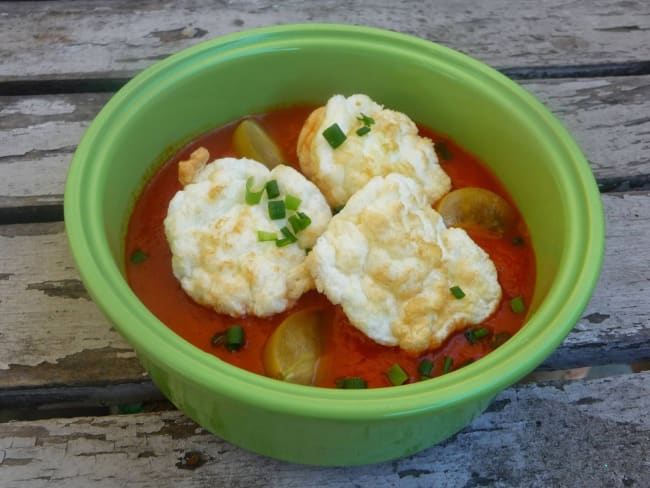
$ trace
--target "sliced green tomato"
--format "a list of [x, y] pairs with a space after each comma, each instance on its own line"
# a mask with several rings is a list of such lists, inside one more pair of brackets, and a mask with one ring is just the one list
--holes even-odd
[[266, 343], [263, 355], [263, 362], [266, 374], [271, 377], [289, 382], [308, 385], [313, 383], [316, 373], [323, 345], [323, 332], [327, 319], [326, 313], [318, 309], [306, 309], [290, 315], [278, 326]]
[[239, 157], [243, 157], [255, 160], [262, 163], [271, 169], [280, 164], [284, 161], [282, 153], [278, 146], [263, 128], [254, 119], [245, 119], [236, 128], [233, 135], [233, 142], [234, 148]]
[[486, 236], [498, 238], [503, 236], [515, 223], [516, 215], [511, 206], [500, 196], [486, 189], [474, 187], [465, 187], [453, 191], [444, 196], [438, 203], [437, 208], [447, 226], [452, 227], [458, 227], [468, 230], [476, 231]]

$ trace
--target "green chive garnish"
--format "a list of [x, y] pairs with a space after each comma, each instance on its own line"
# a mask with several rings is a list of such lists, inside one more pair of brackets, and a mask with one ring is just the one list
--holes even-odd
[[356, 134], [359, 136], [361, 136], [365, 135], [369, 133], [371, 129], [369, 126], [364, 126], [356, 130]]
[[465, 331], [464, 335], [468, 342], [473, 345], [477, 343], [476, 339], [474, 335], [474, 331], [473, 329], [469, 329]]
[[342, 378], [336, 380], [336, 384], [337, 388], [346, 389], [364, 389], [368, 387], [364, 379], [360, 377], [346, 377]]
[[267, 194], [268, 198], [270, 199], [278, 197], [280, 194], [279, 186], [278, 185], [277, 180], [271, 180], [266, 183], [265, 187]]
[[284, 238], [276, 240], [276, 246], [279, 247], [283, 247], [289, 244], [293, 243], [297, 241], [297, 239], [294, 234], [292, 234], [290, 230], [289, 230], [286, 226], [281, 229], [281, 231], [284, 236]]
[[418, 367], [418, 371], [422, 376], [426, 377], [430, 377], [434, 366], [433, 362], [426, 358], [421, 360]]
[[336, 149], [348, 138], [337, 123], [331, 124], [331, 126], [324, 130], [322, 134], [332, 148]]
[[211, 342], [213, 346], [218, 346], [223, 344], [230, 351], [237, 351], [243, 346], [245, 341], [243, 328], [238, 325], [234, 325], [224, 330], [226, 331], [219, 332], [212, 337]]
[[444, 359], [443, 370], [443, 374], [446, 374], [450, 372], [452, 368], [453, 364], [453, 358], [446, 356]]
[[275, 242], [277, 247], [284, 247], [295, 242], [295, 241], [288, 238], [285, 238], [281, 239], [277, 239]]
[[490, 334], [490, 330], [486, 327], [479, 328], [473, 329], [468, 329], [464, 334], [467, 340], [472, 344], [477, 344], [475, 343], [484, 338]]
[[523, 246], [525, 242], [523, 238], [519, 236], [517, 236], [512, 238], [512, 244], [517, 247]]
[[301, 230], [303, 230], [307, 228], [312, 222], [311, 218], [309, 216], [302, 212], [298, 212], [297, 214], [300, 220]]
[[448, 161], [452, 159], [452, 156], [447, 145], [445, 141], [439, 141], [441, 142], [436, 142], [434, 145], [436, 152], [441, 159], [445, 161]]
[[287, 194], [285, 198], [285, 205], [288, 210], [291, 210], [296, 211], [301, 203], [301, 199], [293, 195]]
[[229, 327], [226, 331], [226, 348], [230, 351], [235, 351], [240, 349], [244, 344], [244, 332], [243, 327], [236, 325]]
[[130, 262], [134, 264], [139, 264], [145, 261], [146, 261], [148, 256], [141, 250], [137, 249], [131, 254], [130, 258]]
[[517, 296], [510, 301], [511, 308], [514, 313], [520, 314], [524, 312], [525, 311], [525, 307], [522, 296]]
[[300, 219], [298, 215], [293, 215], [289, 216], [288, 221], [290, 224], [294, 232], [297, 233], [301, 231], [302, 230], [301, 225]]
[[402, 385], [408, 380], [408, 376], [398, 363], [394, 363], [386, 372], [386, 374], [391, 383], [395, 386]]
[[486, 327], [480, 327], [482, 328], [475, 329], [473, 330], [473, 334], [476, 339], [479, 340], [487, 336], [490, 332], [490, 330]]
[[283, 200], [276, 200], [272, 201], [268, 201], [268, 212], [269, 216], [272, 220], [283, 219], [286, 215], [286, 211], [285, 204]]
[[257, 230], [258, 241], [262, 242], [271, 241], [275, 241], [277, 238], [277, 234], [274, 232], [272, 232]]
[[335, 207], [332, 210], [333, 215], [335, 215], [339, 213], [343, 209], [345, 205], [339, 205]]
[[375, 123], [375, 121], [374, 119], [362, 113], [361, 114], [358, 118], [357, 116], [357, 120], [361, 121], [364, 125], [369, 127]]
[[254, 178], [252, 176], [247, 179], [246, 184], [246, 193], [245, 200], [248, 205], [254, 205], [259, 203], [265, 188], [264, 187], [258, 191], [253, 191]]
[[290, 230], [289, 230], [286, 226], [281, 228], [281, 231], [285, 238], [292, 239], [294, 242], [298, 240], [297, 239], [294, 234], [292, 234]]
[[297, 212], [299, 213], [289, 216], [288, 220], [294, 232], [297, 233], [307, 228], [312, 222], [309, 216], [301, 212]]
[[450, 291], [456, 299], [461, 299], [466, 296], [465, 295], [464, 291], [458, 286], [454, 286], [449, 289]]

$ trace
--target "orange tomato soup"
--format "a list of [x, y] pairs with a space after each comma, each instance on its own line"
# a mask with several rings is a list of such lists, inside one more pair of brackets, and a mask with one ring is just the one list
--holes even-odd
[[[471, 328], [487, 327], [489, 335], [471, 343], [462, 331], [451, 335], [441, 347], [416, 356], [407, 353], [396, 347], [386, 347], [375, 343], [351, 325], [340, 307], [331, 305], [325, 296], [313, 291], [306, 293], [293, 308], [270, 318], [235, 318], [217, 313], [196, 303], [185, 294], [172, 272], [171, 252], [165, 237], [163, 223], [170, 200], [181, 187], [178, 178], [178, 162], [188, 157], [199, 145], [208, 148], [212, 159], [231, 156], [236, 157], [231, 141], [236, 121], [200, 137], [185, 147], [163, 165], [147, 184], [135, 205], [129, 224], [126, 239], [126, 274], [131, 288], [152, 313], [176, 333], [194, 345], [234, 365], [252, 372], [264, 375], [263, 352], [267, 339], [287, 315], [314, 305], [331, 309], [333, 320], [327, 328], [315, 385], [335, 388], [337, 378], [357, 376], [363, 378], [369, 387], [391, 386], [386, 371], [397, 362], [409, 376], [408, 383], [423, 380], [417, 366], [425, 358], [433, 362], [432, 378], [481, 358], [519, 330], [524, 321], [525, 313], [514, 313], [510, 302], [513, 297], [522, 297], [525, 305], [531, 302], [535, 279], [535, 260], [527, 229], [520, 215], [515, 226], [503, 237], [498, 239], [469, 234], [490, 256], [496, 267], [504, 295], [496, 311], [484, 322]], [[516, 209], [505, 189], [485, 165], [449, 138], [420, 126], [420, 134], [440, 143], [437, 147], [441, 167], [451, 176], [453, 189], [469, 186], [486, 188], [502, 196]], [[299, 170], [296, 152], [297, 137], [304, 122], [315, 106], [298, 106], [275, 110], [255, 117], [279, 145], [290, 164]], [[229, 351], [223, 346], [213, 346], [211, 340], [214, 335], [235, 324], [243, 327], [246, 339], [244, 347], [237, 351]], [[131, 259], [134, 253], [147, 257], [143, 260]]]

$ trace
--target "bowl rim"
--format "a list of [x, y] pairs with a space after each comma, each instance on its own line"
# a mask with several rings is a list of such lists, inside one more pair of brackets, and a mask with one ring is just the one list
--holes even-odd
[[[432, 410], [450, 408], [470, 400], [492, 395], [516, 381], [543, 361], [560, 343], [578, 320], [596, 284], [604, 253], [604, 218], [600, 196], [589, 166], [577, 145], [559, 121], [536, 99], [513, 81], [479, 61], [442, 45], [405, 34], [370, 27], [315, 23], [282, 25], [247, 30], [206, 41], [172, 55], [139, 73], [112, 97], [88, 128], [73, 157], [66, 182], [64, 198], [65, 225], [71, 251], [82, 279], [93, 299], [132, 346], [149, 361], [196, 385], [248, 404], [261, 406], [265, 409], [308, 417], [328, 418], [340, 421], [417, 415]], [[555, 148], [559, 158], [572, 160], [573, 164], [559, 169], [564, 172], [558, 184], [568, 188], [568, 181], [573, 182], [572, 195], [581, 194], [581, 206], [572, 199], [567, 212], [572, 222], [582, 221], [588, 234], [569, 233], [556, 279], [536, 312], [519, 332], [502, 346], [475, 363], [432, 380], [394, 387], [363, 390], [344, 390], [295, 385], [275, 380], [237, 368], [192, 345], [170, 330], [141, 303], [129, 287], [112, 257], [105, 234], [102, 207], [102, 176], [108, 168], [96, 164], [106, 150], [107, 133], [115, 131], [121, 108], [133, 97], [143, 96], [150, 84], [166, 80], [183, 67], [230, 55], [233, 48], [241, 52], [266, 52], [290, 46], [306, 46], [315, 42], [332, 42], [345, 39], [350, 47], [366, 49], [374, 43], [386, 43], [410, 58], [430, 58], [459, 68], [459, 75], [482, 81], [499, 96], [508, 95], [507, 103], [516, 104], [515, 110], [535, 115], [539, 127], [558, 142]], [[545, 326], [552, 320], [554, 327]], [[141, 324], [137, 328], [127, 324]]]

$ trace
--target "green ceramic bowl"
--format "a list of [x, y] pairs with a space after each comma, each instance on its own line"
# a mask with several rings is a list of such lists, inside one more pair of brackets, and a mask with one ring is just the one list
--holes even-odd
[[[72, 161], [65, 192], [65, 220], [71, 248], [84, 283], [99, 306], [135, 350], [158, 387], [180, 409], [205, 428], [246, 449], [293, 462], [327, 465], [372, 463], [411, 454], [428, 447], [459, 431], [486, 408], [495, 394], [535, 368], [559, 345], [583, 311], [597, 279], [603, 254], [604, 220], [599, 194], [588, 165], [576, 144], [557, 120], [525, 90], [492, 69], [460, 53], [423, 40], [391, 32], [361, 27], [313, 24], [280, 26], [249, 31], [205, 42], [161, 61], [135, 77], [109, 101], [85, 134]], [[411, 385], [362, 391], [315, 388], [284, 383], [243, 371], [197, 349], [169, 330], [142, 305], [124, 280], [124, 234], [130, 210], [144, 183], [161, 161], [161, 156], [205, 131], [242, 116], [285, 104], [300, 102], [322, 103], [334, 93], [363, 93], [455, 139], [486, 162], [508, 188], [528, 223], [537, 257], [538, 272], [535, 296], [524, 328], [503, 346], [475, 364], [439, 378]]]

